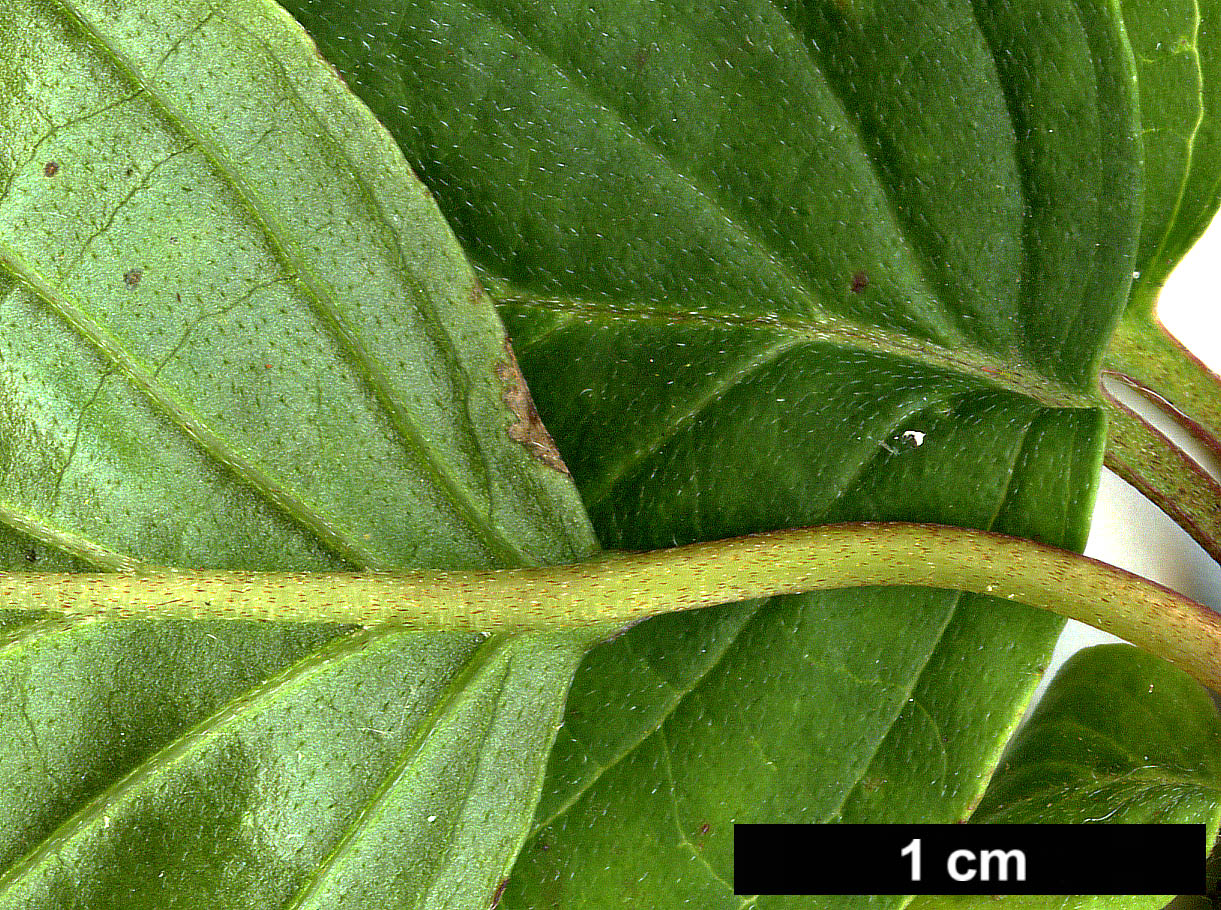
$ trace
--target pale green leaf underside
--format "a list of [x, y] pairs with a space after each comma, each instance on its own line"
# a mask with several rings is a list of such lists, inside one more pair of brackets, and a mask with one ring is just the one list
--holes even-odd
[[[570, 560], [590, 554], [594, 541], [571, 483], [530, 448], [504, 333], [445, 223], [387, 135], [318, 57], [309, 39], [271, 3], [66, 3], [5, 0], [0, 6], [0, 507], [5, 567], [165, 565], [245, 569], [502, 565]], [[232, 624], [69, 628], [51, 620], [13, 625], [0, 645], [0, 864], [0, 907], [273, 906], [455, 906], [488, 900], [523, 837], [566, 688], [584, 643], [566, 636], [497, 639]]]
[[[123, 503], [180, 487], [170, 475], [116, 491], [101, 478], [131, 443], [115, 437], [135, 419], [116, 410], [154, 403], [183, 441], [176, 447], [231, 469], [287, 517], [351, 562], [378, 565], [516, 562], [573, 548], [536, 501], [563, 494], [502, 438], [511, 421], [495, 367], [506, 359], [473, 277], [425, 191], [395, 160], [393, 144], [309, 53], [302, 38], [287, 47], [246, 31], [242, 11], [187, 3], [163, 7], [61, 10], [23, 5], [7, 11], [6, 69], [12, 103], [6, 106], [4, 195], [0, 230], [8, 382], [39, 381], [44, 387], [9, 406], [7, 444], [24, 451], [37, 438], [46, 460], [12, 467], [8, 508], [55, 531], [101, 539]], [[180, 564], [184, 558], [165, 540], [144, 560]], [[345, 485], [325, 476], [341, 464], [350, 474], [379, 482]], [[259, 540], [257, 524], [245, 535], [203, 527], [196, 534]], [[553, 524], [552, 539], [523, 546]], [[242, 39], [248, 49], [220, 53]]]
[[[1126, 645], [1096, 647], [1073, 657], [1058, 674], [1040, 705], [1016, 736], [972, 821], [987, 824], [1062, 823], [1206, 823], [1210, 844], [1221, 820], [1221, 719], [1209, 693], [1171, 665]], [[911, 910], [950, 908], [1036, 908], [1040, 910], [1156, 910], [1167, 903], [1169, 896], [1067, 897], [916, 898]]]
[[[734, 0], [717, 3], [370, 2], [355, 8], [330, 0], [289, 3], [350, 83], [394, 133], [498, 298], [544, 417], [578, 482], [604, 545], [640, 548], [845, 518], [906, 518], [993, 527], [1081, 546], [1103, 439], [1098, 413], [1085, 409], [1102, 347], [1127, 297], [1138, 231], [1140, 175], [1132, 65], [1113, 6], [1090, 2]], [[651, 622], [595, 652], [579, 675], [550, 769], [538, 829], [511, 878], [504, 904], [515, 907], [738, 907], [729, 887], [733, 820], [953, 820], [968, 814], [1046, 656], [1058, 624], [1028, 613], [928, 592], [895, 591], [788, 599]]]

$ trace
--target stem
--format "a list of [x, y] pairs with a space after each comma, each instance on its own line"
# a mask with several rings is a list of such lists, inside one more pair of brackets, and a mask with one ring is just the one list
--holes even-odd
[[913, 585], [968, 591], [1041, 607], [1106, 630], [1177, 664], [1214, 690], [1221, 691], [1221, 620], [1212, 611], [1170, 590], [1106, 564], [1045, 545], [988, 532], [906, 523], [859, 523], [790, 530], [644, 553], [615, 553], [584, 563], [556, 567], [462, 572], [419, 571], [390, 574], [167, 573], [154, 575], [13, 573], [0, 575], [0, 603], [94, 619], [172, 618], [325, 621], [385, 624], [434, 630], [570, 627], [635, 621], [660, 613], [766, 596], [861, 586]]
[[1197, 541], [1215, 561], [1221, 563], [1221, 485], [1170, 440], [1135, 413], [1107, 395], [1108, 438], [1104, 464], [1149, 499]]
[[1118, 378], [1165, 405], [1170, 415], [1186, 431], [1216, 455], [1221, 458], [1221, 379], [1170, 334], [1159, 322], [1133, 318], [1124, 318], [1112, 338], [1104, 360], [1104, 367]]

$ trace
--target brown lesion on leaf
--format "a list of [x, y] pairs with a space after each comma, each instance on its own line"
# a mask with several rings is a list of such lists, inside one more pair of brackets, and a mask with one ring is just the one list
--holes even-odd
[[138, 268], [134, 268], [124, 273], [124, 281], [128, 288], [134, 289], [139, 285], [143, 275], [143, 270]]
[[[496, 365], [495, 371], [503, 386], [502, 400], [517, 419], [508, 428], [509, 437], [526, 447], [534, 457], [544, 464], [566, 475], [571, 474], [538, 413], [510, 342], [506, 336], [503, 346], [505, 359]], [[468, 298], [472, 306], [491, 306], [481, 283], [477, 280], [473, 284]]]
[[502, 899], [508, 884], [509, 879], [506, 875], [500, 881], [493, 895], [489, 910], [496, 910]]
[[566, 475], [570, 473], [555, 444], [545, 427], [537, 411], [509, 341], [504, 342], [505, 361], [496, 364], [496, 372], [504, 387], [502, 399], [517, 419], [508, 428], [509, 437], [527, 447], [532, 455], [544, 464]]
[[61, 167], [59, 163], [54, 161], [48, 161], [44, 166], [43, 172], [45, 177], [52, 178], [56, 176], [59, 172]]

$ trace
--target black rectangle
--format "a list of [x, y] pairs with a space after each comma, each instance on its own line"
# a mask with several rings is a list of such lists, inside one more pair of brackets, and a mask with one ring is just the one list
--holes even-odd
[[736, 894], [839, 895], [1001, 895], [1008, 894], [1083, 895], [1202, 894], [1205, 888], [1206, 830], [1203, 824], [973, 825], [864, 825], [736, 824], [734, 834], [734, 889]]

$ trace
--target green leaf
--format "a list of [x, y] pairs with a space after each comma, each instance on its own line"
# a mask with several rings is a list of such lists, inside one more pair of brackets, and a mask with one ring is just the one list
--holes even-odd
[[[911, 519], [990, 527], [1081, 547], [1104, 439], [1092, 394], [1100, 354], [1128, 295], [1141, 205], [1133, 72], [1120, 22], [1110, 4], [1061, 0], [984, 3], [938, 0], [681, 3], [374, 2], [355, 8], [327, 0], [289, 4], [351, 84], [393, 131], [500, 301], [544, 418], [569, 463], [605, 546], [641, 548], [846, 518]], [[594, 653], [579, 673], [549, 774], [538, 827], [509, 884], [506, 907], [738, 907], [730, 887], [732, 821], [951, 820], [968, 815], [1048, 653], [1059, 623], [1023, 610], [931, 591], [892, 590], [780, 599], [648, 622]]]
[[[302, 569], [515, 565], [584, 558], [596, 545], [571, 482], [555, 467], [496, 318], [448, 228], [388, 135], [318, 57], [311, 41], [279, 7], [257, 0], [228, 3], [0, 0], [0, 521], [0, 555], [6, 570], [164, 565], [195, 568]], [[77, 626], [13, 616], [0, 646], [0, 907], [437, 907], [487, 904], [523, 839], [569, 681], [585, 642], [569, 635], [485, 638], [325, 627], [163, 623]]]
[[[1209, 693], [1171, 664], [1126, 645], [1107, 645], [1081, 652], [1064, 665], [1033, 714], [1016, 736], [972, 821], [986, 824], [1063, 823], [1206, 823], [1211, 844], [1221, 821], [1221, 719]], [[1010, 897], [1005, 898], [935, 897], [916, 898], [910, 910], [942, 908], [1023, 907], [1072, 910], [1112, 907], [1134, 910], [1161, 908], [1171, 896]]]
[[[1157, 299], [1169, 275], [1212, 220], [1221, 202], [1221, 6], [1213, 0], [1173, 0], [1169, 3], [1123, 0], [1121, 7], [1135, 56], [1139, 83], [1147, 180], [1140, 244], [1130, 302], [1106, 353], [1105, 367], [1168, 406], [1179, 425], [1211, 451], [1221, 453], [1221, 381], [1162, 326], [1156, 315]], [[1218, 513], [1217, 485], [1158, 435], [1117, 410], [1118, 421], [1136, 428], [1113, 434], [1107, 466], [1159, 504], [1211, 554], [1221, 553], [1214, 516]], [[1170, 468], [1160, 473], [1150, 470], [1150, 459]]]
[[1150, 319], [1157, 296], [1170, 273], [1204, 231], [1221, 203], [1221, 34], [1221, 6], [1213, 0], [1121, 0], [1122, 13], [1135, 58], [1140, 96], [1147, 187], [1144, 206], [1143, 225], [1130, 307], [1134, 317]]

